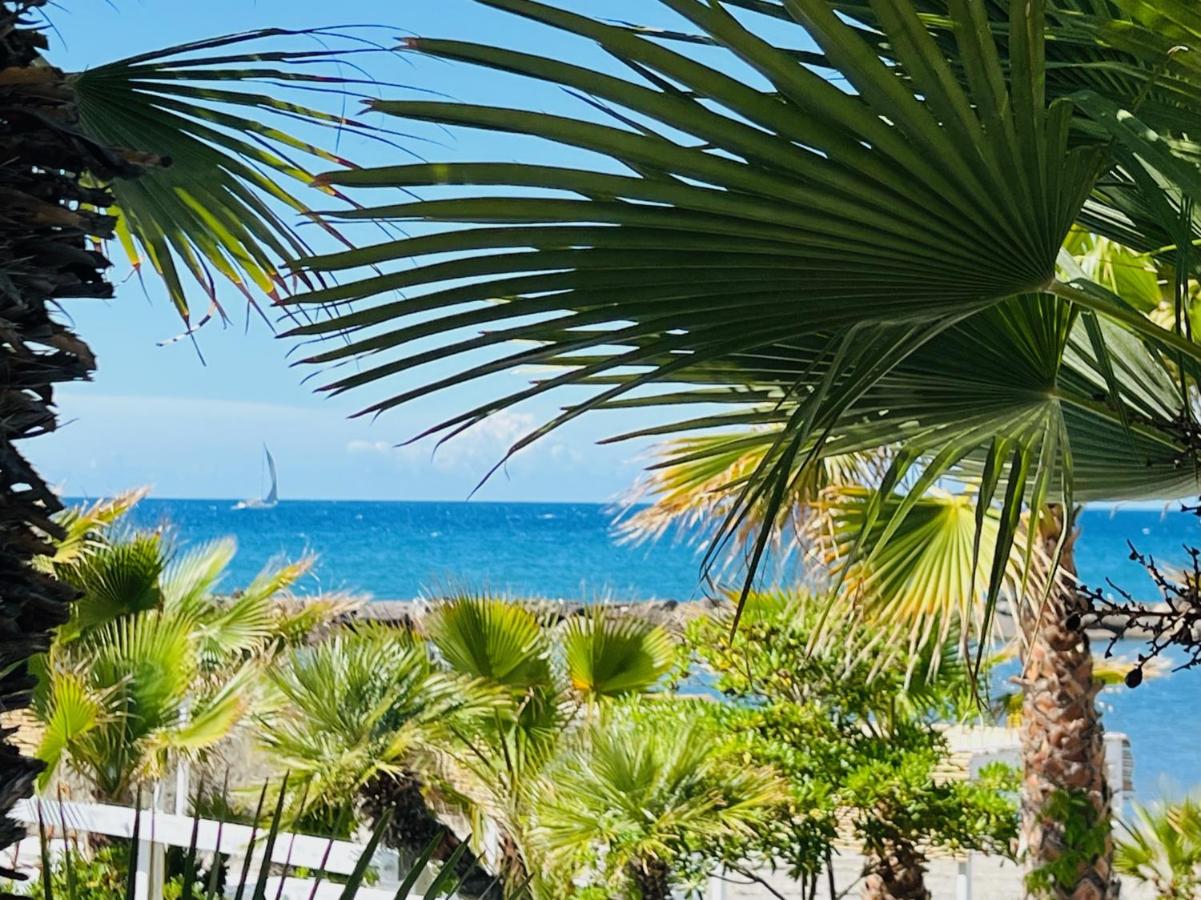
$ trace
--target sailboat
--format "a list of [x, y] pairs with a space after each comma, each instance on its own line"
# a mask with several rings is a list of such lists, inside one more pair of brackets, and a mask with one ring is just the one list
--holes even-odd
[[260, 499], [250, 499], [239, 501], [232, 509], [270, 509], [278, 506], [278, 488], [275, 462], [267, 446], [264, 443], [264, 450], [267, 468], [270, 476], [270, 488], [266, 496]]

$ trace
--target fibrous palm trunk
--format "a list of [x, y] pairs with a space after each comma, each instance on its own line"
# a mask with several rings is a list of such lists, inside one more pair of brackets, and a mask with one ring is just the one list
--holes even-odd
[[[19, 451], [20, 441], [54, 430], [53, 385], [88, 378], [95, 365], [87, 346], [51, 315], [58, 301], [68, 298], [112, 296], [111, 286], [102, 278], [107, 260], [88, 246], [91, 239], [111, 236], [114, 219], [81, 207], [107, 208], [112, 202], [107, 192], [83, 185], [85, 173], [101, 179], [134, 172], [124, 158], [93, 144], [78, 132], [73, 95], [62, 72], [44, 63], [40, 56], [46, 41], [31, 19], [46, 0], [0, 0], [0, 713], [27, 706], [33, 682], [25, 665], [30, 656], [46, 648], [53, 628], [65, 619], [73, 591], [32, 567], [33, 558], [47, 552], [57, 529], [50, 516], [61, 507], [58, 499]], [[23, 835], [23, 829], [5, 816], [18, 799], [29, 796], [40, 764], [24, 757], [8, 742], [11, 732], [0, 731], [0, 849]]]
[[925, 885], [925, 856], [909, 842], [890, 842], [877, 851], [869, 854], [865, 870], [865, 876], [862, 894], [863, 900], [930, 900], [931, 896]]
[[640, 900], [670, 900], [671, 896], [670, 881], [670, 869], [666, 863], [657, 857], [649, 857], [630, 865], [629, 874], [639, 892]]
[[[420, 782], [415, 773], [402, 773], [396, 776], [383, 775], [374, 779], [363, 788], [361, 797], [365, 811], [377, 822], [387, 809], [393, 813], [383, 837], [387, 845], [415, 856], [438, 840], [432, 858], [441, 861], [450, 858], [462, 843], [455, 833], [442, 823], [431, 809], [422, 792]], [[500, 879], [487, 871], [470, 847], [464, 847], [457, 858], [455, 874], [459, 881], [458, 892], [462, 897], [483, 900], [500, 900], [503, 896], [503, 887]]]
[[[1085, 900], [1107, 900], [1118, 896], [1112, 873], [1113, 843], [1110, 831], [1110, 792], [1107, 782], [1103, 729], [1095, 698], [1100, 685], [1095, 681], [1088, 637], [1082, 626], [1076, 589], [1065, 583], [1055, 585], [1047, 598], [1028, 613], [1026, 625], [1030, 639], [1023, 662], [1022, 686], [1024, 695], [1021, 742], [1023, 764], [1022, 827], [1029, 872], [1029, 892], [1032, 896]], [[1068, 576], [1076, 575], [1073, 548], [1076, 535], [1071, 513], [1054, 506], [1042, 528], [1041, 539], [1048, 554], [1053, 554], [1062, 534], [1067, 533], [1059, 565]]]

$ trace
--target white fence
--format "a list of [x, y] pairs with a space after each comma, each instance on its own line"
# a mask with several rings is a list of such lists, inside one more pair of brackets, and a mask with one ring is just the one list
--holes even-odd
[[[207, 854], [218, 851], [231, 857], [227, 889], [235, 891], [246, 857], [251, 858], [247, 876], [257, 878], [263, 859], [265, 829], [169, 813], [150, 809], [141, 811], [138, 833], [139, 842], [135, 885], [137, 900], [162, 900], [165, 875], [164, 859], [166, 847], [191, 847], [194, 830], [196, 851]], [[4, 859], [11, 867], [33, 874], [40, 868], [39, 808], [47, 835], [53, 837], [52, 849], [61, 852], [70, 833], [82, 832], [132, 839], [137, 813], [129, 807], [42, 799], [21, 801], [10, 816], [31, 826], [33, 835], [17, 844], [13, 859]], [[271, 862], [341, 875], [351, 874], [365, 849], [362, 844], [307, 835], [279, 832], [272, 850]], [[300, 900], [337, 900], [344, 886], [313, 879], [271, 876], [266, 896]], [[380, 876], [377, 886], [359, 888], [356, 900], [393, 900], [399, 883], [398, 861], [394, 852], [379, 849], [372, 861]]]

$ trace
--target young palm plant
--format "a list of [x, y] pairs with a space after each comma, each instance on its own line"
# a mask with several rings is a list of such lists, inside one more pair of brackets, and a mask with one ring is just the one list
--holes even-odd
[[[37, 756], [44, 763], [43, 784], [65, 764], [82, 776], [98, 799], [129, 803], [139, 787], [162, 777], [171, 765], [198, 758], [224, 740], [249, 710], [256, 693], [256, 682], [263, 665], [288, 639], [292, 614], [277, 607], [277, 602], [308, 569], [308, 562], [267, 569], [236, 596], [222, 600], [214, 594], [236, 549], [231, 540], [217, 541], [180, 554], [171, 552], [162, 533], [135, 533], [123, 536], [107, 533], [131, 498], [65, 516], [67, 539], [55, 554], [40, 563], [80, 594], [45, 654], [35, 658], [32, 668], [40, 678], [34, 694], [34, 712], [43, 732]], [[325, 600], [316, 605], [330, 615], [344, 609], [346, 604]]]
[[435, 607], [427, 626], [430, 640], [451, 670], [481, 681], [504, 694], [507, 703], [474, 733], [461, 735], [462, 743], [456, 753], [462, 794], [469, 800], [477, 835], [489, 830], [496, 837], [497, 867], [509, 890], [527, 886], [537, 896], [558, 897], [567, 888], [546, 857], [546, 848], [535, 832], [540, 784], [572, 733], [599, 716], [608, 702], [649, 692], [668, 672], [675, 658], [672, 640], [660, 627], [635, 619], [625, 619], [599, 606], [564, 623], [542, 622], [524, 606], [494, 598], [463, 596]]
[[[550, 864], [588, 873], [587, 880], [605, 889], [605, 896], [668, 900], [674, 889], [693, 886], [713, 854], [711, 848], [727, 841], [746, 838], [764, 824], [773, 808], [782, 803], [786, 792], [778, 778], [767, 769], [747, 765], [742, 758], [722, 750], [710, 722], [688, 702], [644, 706], [628, 703], [609, 705], [598, 718], [569, 738], [565, 747], [540, 780], [536, 834], [546, 845]], [[698, 857], [705, 847], [711, 850], [698, 867]]]
[[260, 717], [259, 742], [278, 770], [287, 772], [294, 788], [289, 820], [327, 832], [354, 824], [360, 805], [376, 824], [388, 820], [382, 837], [391, 846], [415, 856], [437, 839], [431, 855], [440, 862], [455, 857], [465, 896], [495, 896], [492, 878], [438, 817], [439, 812], [457, 812], [463, 805], [454, 786], [450, 748], [460, 735], [478, 731], [478, 721], [502, 707], [502, 696], [475, 680], [439, 669], [422, 639], [391, 627], [360, 625], [340, 631], [318, 643], [292, 649], [268, 675], [274, 696]]
[[[295, 298], [300, 305], [355, 300], [356, 308], [295, 330], [296, 335], [338, 337], [310, 363], [364, 362], [327, 385], [334, 392], [365, 388], [465, 353], [457, 372], [386, 393], [367, 408], [378, 413], [434, 391], [526, 365], [553, 368], [533, 385], [451, 416], [429, 432], [452, 435], [502, 408], [569, 384], [592, 386], [592, 393], [514, 444], [512, 452], [592, 409], [661, 406], [666, 420], [642, 433], [664, 434], [709, 427], [759, 427], [737, 440], [762, 450], [756, 466], [724, 486], [732, 505], [714, 530], [717, 547], [755, 512], [774, 525], [794, 487], [831, 456], [900, 447], [883, 483], [915, 501], [945, 477], [966, 472], [977, 479], [977, 524], [991, 505], [1000, 509], [984, 604], [992, 615], [1024, 508], [1047, 556], [1071, 573], [1071, 512], [1079, 500], [1175, 496], [1197, 490], [1192, 395], [1201, 354], [1177, 313], [1166, 327], [1059, 255], [1075, 224], [1177, 267], [1176, 313], [1192, 273], [1201, 181], [1192, 129], [1201, 86], [1189, 48], [1201, 45], [1201, 23], [1187, 3], [892, 0], [850, 6], [825, 0], [661, 0], [673, 17], [668, 29], [625, 27], [531, 0], [481, 0], [551, 28], [559, 39], [594, 41], [617, 64], [602, 71], [512, 48], [424, 37], [407, 42], [414, 51], [555, 84], [589, 100], [575, 116], [442, 101], [373, 103], [381, 112], [411, 120], [540, 138], [592, 163], [439, 162], [331, 173], [323, 184], [431, 190], [418, 200], [347, 212], [346, 217], [450, 223], [449, 229], [310, 259], [304, 269], [325, 274], [456, 250], [463, 255], [363, 277]], [[1069, 591], [1054, 590], [1030, 605], [1029, 696], [1066, 698], [1031, 707], [1026, 718], [1026, 830], [1035, 866], [1058, 859], [1068, 827], [1049, 812], [1052, 799], [1065, 791], [1087, 797], [1088, 817], [1103, 830], [1110, 810], [1086, 644]], [[1112, 893], [1111, 840], [1053, 890], [1062, 897], [1103, 897]], [[748, 569], [758, 568], [772, 536], [762, 528], [751, 545]], [[419, 342], [440, 334], [452, 341], [432, 351]]]

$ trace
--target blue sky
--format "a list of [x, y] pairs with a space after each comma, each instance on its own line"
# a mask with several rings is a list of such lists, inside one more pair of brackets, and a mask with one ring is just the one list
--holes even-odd
[[[378, 420], [348, 420], [347, 416], [379, 395], [377, 390], [329, 400], [300, 383], [308, 371], [289, 366], [289, 346], [256, 320], [245, 330], [236, 294], [226, 289], [223, 299], [240, 320], [231, 327], [209, 324], [198, 336], [208, 365], [202, 365], [188, 342], [157, 346], [182, 329], [162, 290], [150, 281], [145, 292], [119, 260], [115, 301], [74, 301], [66, 311], [99, 356], [99, 370], [93, 383], [66, 387], [59, 396], [64, 425], [59, 433], [30, 443], [28, 450], [47, 478], [69, 495], [97, 496], [148, 483], [160, 497], [236, 497], [253, 495], [261, 488], [261, 443], [269, 443], [278, 459], [284, 498], [463, 499], [511, 440], [552, 412], [569, 394], [519, 408], [474, 429], [434, 453], [430, 442], [398, 450], [395, 445], [441, 418], [526, 381], [527, 374], [512, 374], [405, 407]], [[306, 27], [356, 22], [393, 25], [381, 37], [408, 33], [489, 41], [599, 61], [599, 53], [587, 45], [546, 44], [546, 30], [465, 0], [356, 1], [339, 5], [309, 0], [210, 0], [194, 4], [163, 0], [69, 0], [53, 10], [52, 59], [63, 68], [77, 70], [118, 57], [187, 40], [265, 26]], [[515, 459], [476, 496], [497, 500], [607, 500], [627, 489], [641, 469], [646, 443], [599, 447], [597, 439], [650, 421], [648, 415], [609, 413], [584, 417]], [[486, 72], [411, 56], [372, 63], [377, 77], [480, 102], [513, 102], [535, 109], [579, 109], [559, 91]], [[499, 147], [470, 132], [449, 136], [425, 132], [443, 145], [412, 144], [427, 159], [541, 158], [562, 162], [561, 152], [514, 142]], [[577, 9], [645, 22], [649, 4], [621, 0], [579, 0]], [[404, 161], [399, 152], [352, 140], [340, 151], [364, 165]], [[401, 97], [415, 94], [387, 87], [382, 94]]]

